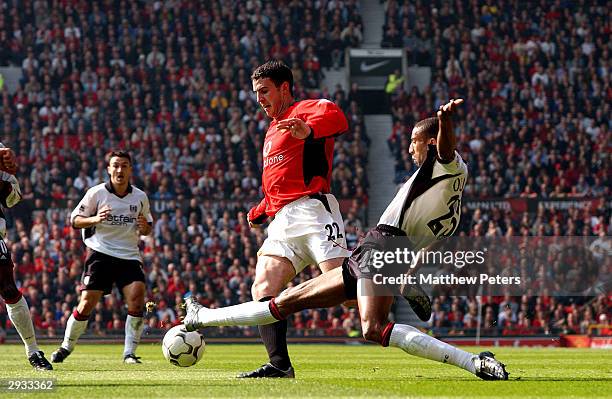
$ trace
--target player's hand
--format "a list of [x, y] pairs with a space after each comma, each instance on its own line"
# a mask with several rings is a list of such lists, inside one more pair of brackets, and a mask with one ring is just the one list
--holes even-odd
[[248, 223], [250, 228], [259, 228], [263, 225], [254, 223], [252, 221], [247, 218]]
[[144, 235], [146, 235], [145, 233], [148, 231], [149, 225], [147, 220], [145, 216], [141, 214], [139, 214], [136, 221], [137, 228], [138, 232]]
[[452, 115], [456, 110], [458, 106], [465, 101], [462, 99], [452, 99], [447, 103], [440, 106], [437, 115], [440, 123], [445, 123], [449, 121]]
[[294, 138], [301, 139], [306, 139], [311, 133], [311, 128], [302, 120], [298, 118], [291, 118], [280, 121], [277, 125], [277, 129], [283, 131], [288, 131]]
[[0, 165], [2, 170], [10, 174], [15, 175], [17, 171], [16, 157], [14, 152], [9, 148], [0, 148]]
[[109, 205], [104, 205], [99, 209], [97, 214], [96, 217], [97, 218], [96, 223], [100, 223], [106, 219], [111, 213], [112, 209]]

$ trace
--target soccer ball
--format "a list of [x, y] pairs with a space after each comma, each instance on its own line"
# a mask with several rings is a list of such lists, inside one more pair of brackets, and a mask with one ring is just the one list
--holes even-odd
[[183, 325], [178, 325], [170, 329], [164, 336], [162, 344], [162, 351], [165, 358], [172, 364], [179, 367], [189, 367], [194, 365], [202, 358], [204, 350], [205, 344], [203, 336], [198, 331], [190, 332], [186, 331]]

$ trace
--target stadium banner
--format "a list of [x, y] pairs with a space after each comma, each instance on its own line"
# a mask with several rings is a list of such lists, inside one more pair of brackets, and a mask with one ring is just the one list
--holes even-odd
[[480, 209], [486, 211], [490, 210], [497, 209], [504, 211], [510, 211], [513, 213], [523, 213], [528, 210], [527, 201], [523, 198], [506, 199], [502, 198], [502, 199], [471, 200], [463, 200], [462, 202], [468, 209], [472, 210]]
[[[387, 237], [369, 233], [350, 257], [349, 266], [355, 276], [361, 277], [358, 281], [363, 295], [378, 296], [417, 296], [421, 290], [430, 296], [474, 296], [478, 295], [497, 296], [511, 295], [587, 297], [612, 293], [612, 280], [607, 270], [612, 254], [612, 237], [573, 236], [551, 237], [450, 237], [436, 242], [425, 249], [423, 245], [432, 241], [429, 237]], [[439, 238], [452, 231], [452, 221], [447, 224], [434, 220], [428, 224]]]
[[347, 52], [348, 62], [348, 70], [351, 82], [357, 83], [361, 89], [374, 90], [384, 90], [388, 76], [396, 70], [398, 70], [405, 75], [405, 58], [403, 49], [351, 49]]
[[604, 198], [597, 199], [583, 198], [576, 198], [572, 199], [543, 199], [530, 201], [529, 212], [536, 212], [538, 207], [542, 207], [547, 210], [567, 210], [572, 208], [581, 209], [595, 209], [601, 206], [608, 206], [612, 205], [612, 201], [608, 201], [607, 204]]
[[608, 349], [612, 349], [612, 337], [592, 337], [588, 335], [562, 335], [560, 338], [561, 346], [565, 347], [578, 348], [589, 348]]
[[562, 335], [560, 338], [561, 346], [565, 347], [582, 348], [589, 348], [591, 344], [591, 338], [587, 335]]
[[596, 209], [602, 206], [608, 208], [612, 208], [612, 200], [607, 200], [603, 198], [507, 198], [485, 199], [464, 199], [462, 202], [468, 209], [473, 210], [477, 209], [486, 210], [498, 209], [504, 211], [510, 211], [515, 214], [520, 214], [525, 212], [534, 213], [541, 207], [547, 210], [566, 210], [574, 208], [579, 209]]
[[[599, 208], [612, 209], [612, 199], [600, 198], [563, 198], [559, 199], [525, 198], [463, 199], [461, 204], [471, 210], [480, 209], [486, 211], [497, 209], [504, 211], [509, 210], [515, 215], [519, 215], [525, 212], [535, 213], [540, 205], [549, 210], [565, 210], [573, 208], [594, 210]], [[17, 218], [28, 222], [32, 217], [32, 212], [41, 212], [49, 214], [56, 211], [62, 216], [70, 212], [76, 205], [75, 200], [57, 199], [47, 198], [36, 203], [31, 199], [24, 199], [14, 207], [4, 209], [5, 213], [9, 216], [8, 220], [9, 224]], [[188, 209], [190, 200], [185, 198], [177, 199], [160, 199], [150, 198], [151, 210], [154, 215], [158, 215], [163, 212], [173, 212], [176, 208]], [[218, 201], [205, 198], [198, 198], [200, 206], [206, 211], [213, 210], [221, 203], [231, 209], [245, 210], [245, 202], [226, 200]], [[346, 213], [352, 206], [354, 201], [360, 203], [364, 200], [357, 198], [338, 198], [341, 212]], [[258, 203], [260, 199], [252, 197], [250, 205]]]
[[591, 339], [591, 343], [590, 347], [592, 348], [605, 349], [612, 349], [612, 337], [592, 337]]

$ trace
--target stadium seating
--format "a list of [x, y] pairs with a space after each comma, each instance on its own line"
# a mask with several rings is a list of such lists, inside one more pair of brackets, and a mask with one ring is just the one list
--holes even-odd
[[[109, 148], [129, 148], [134, 158], [134, 184], [148, 192], [156, 221], [153, 235], [145, 240], [143, 250], [150, 299], [159, 305], [147, 315], [149, 328], [168, 328], [178, 322], [180, 298], [188, 291], [202, 293], [207, 306], [222, 306], [249, 300], [258, 249], [264, 237], [262, 232], [247, 227], [245, 213], [260, 197], [261, 146], [268, 122], [254, 99], [249, 76], [253, 68], [269, 58], [283, 58], [294, 69], [296, 98], [330, 98], [343, 108], [350, 121], [350, 131], [337, 140], [333, 186], [353, 226], [364, 226], [367, 200], [367, 138], [360, 109], [341, 87], [322, 88], [323, 67], [341, 66], [346, 45], [357, 46], [361, 39], [361, 18], [357, 1], [331, 2], [323, 5], [294, 2], [276, 8], [269, 2], [228, 2], [216, 0], [207, 5], [197, 2], [63, 2], [50, 5], [45, 2], [18, 2], [2, 10], [0, 27], [2, 46], [0, 65], [21, 66], [24, 76], [15, 95], [1, 89], [3, 141], [17, 151], [24, 202], [8, 212], [13, 225], [8, 240], [15, 255], [18, 284], [30, 304], [36, 326], [51, 336], [61, 330], [77, 300], [85, 252], [79, 234], [68, 225], [68, 215], [88, 188], [106, 179], [104, 155]], [[96, 334], [110, 334], [123, 328], [125, 309], [116, 292], [96, 308], [89, 329]], [[256, 329], [246, 329], [239, 334], [256, 334]], [[7, 323], [4, 311], [2, 317], [0, 327]], [[308, 278], [314, 269], [298, 278]]]
[[[408, 151], [410, 133], [416, 121], [428, 116], [449, 98], [466, 98], [456, 129], [460, 153], [469, 167], [469, 177], [464, 194], [460, 233], [472, 236], [593, 236], [611, 234], [610, 183], [610, 99], [608, 40], [610, 29], [606, 22], [610, 15], [603, 3], [590, 5], [568, 2], [549, 4], [508, 1], [501, 6], [489, 1], [476, 3], [435, 1], [427, 3], [390, 0], [387, 4], [383, 46], [402, 46], [408, 50], [408, 63], [432, 67], [432, 85], [421, 92], [415, 87], [399, 91], [392, 97], [394, 125], [389, 140], [389, 147], [396, 161], [395, 182], [399, 184], [416, 170]], [[559, 298], [560, 303], [536, 303], [536, 297], [511, 299], [510, 314], [505, 318], [506, 304], [502, 298], [487, 298], [484, 304], [484, 327], [492, 327], [489, 332], [508, 334], [529, 330], [533, 333], [556, 331], [585, 331], [585, 325], [610, 314], [610, 298], [599, 297], [582, 307], [575, 303], [579, 298]], [[435, 298], [437, 308], [429, 324], [440, 332], [463, 335], [465, 328], [474, 328], [474, 298], [447, 298]], [[479, 204], [490, 205], [497, 201], [506, 205], [516, 198], [534, 203], [538, 210], [528, 213], [516, 212], [508, 208], [482, 208]], [[537, 200], [579, 200], [565, 208], [544, 208]], [[592, 206], [584, 207], [584, 199], [594, 199]]]
[[[154, 232], [143, 244], [149, 298], [158, 304], [147, 316], [148, 329], [170, 328], [181, 316], [180, 297], [187, 291], [202, 293], [206, 306], [223, 306], [249, 300], [258, 247], [264, 240], [263, 232], [247, 228], [245, 212], [260, 197], [261, 145], [267, 124], [252, 95], [249, 75], [254, 66], [271, 57], [282, 57], [293, 67], [297, 98], [329, 97], [344, 109], [352, 127], [337, 140], [332, 189], [342, 203], [349, 247], [353, 247], [368, 221], [367, 137], [359, 105], [341, 87], [321, 88], [324, 67], [341, 67], [344, 47], [360, 44], [362, 24], [358, 0], [274, 4], [270, 2], [213, 0], [207, 9], [194, 2], [13, 2], [0, 11], [0, 64], [22, 67], [23, 79], [14, 95], [0, 87], [0, 130], [4, 143], [17, 151], [24, 202], [7, 212], [10, 224], [8, 241], [14, 255], [18, 284], [27, 299], [40, 335], [60, 334], [78, 298], [78, 285], [85, 254], [79, 233], [69, 226], [67, 217], [87, 188], [105, 179], [104, 153], [112, 147], [130, 148], [135, 160], [135, 184], [149, 193], [156, 221]], [[398, 185], [416, 169], [408, 153], [409, 133], [416, 120], [428, 116], [448, 98], [466, 98], [457, 128], [459, 151], [470, 167], [459, 233], [470, 236], [610, 235], [612, 226], [609, 201], [597, 201], [595, 208], [542, 209], [524, 214], [480, 205], [494, 200], [605, 199], [610, 197], [610, 139], [609, 7], [561, 1], [544, 10], [540, 4], [510, 1], [499, 7], [495, 2], [415, 2], [388, 0], [382, 46], [406, 47], [409, 63], [432, 67], [432, 85], [421, 92], [416, 88], [402, 89], [392, 98], [394, 125], [388, 142], [396, 161], [395, 178]], [[584, 304], [568, 297], [495, 297], [483, 297], [483, 332], [498, 335], [558, 332], [583, 332], [603, 318], [612, 320], [610, 297], [598, 296]], [[336, 308], [296, 314], [291, 321], [296, 335], [359, 335], [359, 318], [354, 309]], [[476, 298], [436, 296], [431, 326], [437, 334], [469, 334], [474, 330]], [[125, 308], [116, 292], [97, 306], [88, 330], [99, 335], [122, 333]], [[256, 336], [256, 328], [219, 329], [224, 336]], [[296, 278], [295, 284], [320, 272], [312, 267]], [[0, 328], [9, 322], [0, 303]]]

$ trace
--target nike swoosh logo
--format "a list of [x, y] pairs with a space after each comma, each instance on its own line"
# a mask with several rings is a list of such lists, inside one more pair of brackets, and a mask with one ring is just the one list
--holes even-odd
[[382, 61], [375, 63], [367, 65], [364, 61], [361, 62], [360, 67], [361, 72], [369, 72], [371, 71], [387, 64], [391, 61], [389, 60], [384, 60], [386, 61]]

